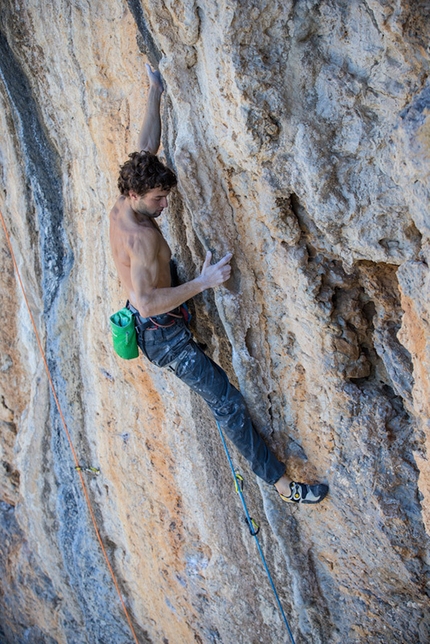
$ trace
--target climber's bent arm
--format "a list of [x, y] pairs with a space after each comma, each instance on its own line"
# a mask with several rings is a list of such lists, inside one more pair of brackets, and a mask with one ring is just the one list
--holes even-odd
[[155, 231], [147, 231], [148, 234], [135, 241], [130, 249], [130, 265], [132, 289], [130, 299], [144, 318], [162, 314], [172, 310], [204, 290], [218, 286], [229, 279], [231, 271], [230, 261], [232, 257], [231, 253], [226, 254], [217, 264], [210, 264], [212, 254], [208, 252], [200, 275], [196, 278], [177, 287], [158, 287], [160, 273], [159, 256], [159, 234]]

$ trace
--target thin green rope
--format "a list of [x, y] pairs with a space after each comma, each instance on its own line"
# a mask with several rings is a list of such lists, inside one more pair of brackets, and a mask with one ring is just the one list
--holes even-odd
[[289, 635], [292, 644], [296, 644], [289, 624], [289, 623], [284, 611], [270, 572], [257, 535], [257, 531], [253, 530], [253, 522], [249, 514], [247, 506], [240, 484], [238, 484], [236, 474], [230, 454], [222, 430], [218, 421], [216, 422], [223, 446], [235, 481], [236, 489], [239, 495], [244, 511], [246, 520], [251, 534], [255, 539], [260, 556], [271, 586], [278, 606]]

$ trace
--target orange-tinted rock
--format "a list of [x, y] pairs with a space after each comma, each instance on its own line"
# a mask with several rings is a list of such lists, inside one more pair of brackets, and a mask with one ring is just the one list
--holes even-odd
[[[259, 484], [232, 448], [234, 462], [243, 475], [251, 514], [261, 525], [261, 542], [297, 642], [427, 642], [430, 638], [427, 573], [430, 483], [428, 463], [428, 202], [429, 157], [428, 12], [423, 3], [337, 3], [283, 2], [261, 5], [183, 0], [155, 4], [146, 0], [36, 3], [4, 1], [0, 16], [0, 202], [59, 397], [105, 545], [140, 642], [287, 642], [287, 634], [246, 524], [214, 422], [204, 404], [168, 371], [161, 371], [141, 359], [127, 363], [114, 356], [107, 318], [125, 301], [109, 253], [107, 213], [115, 199], [118, 167], [133, 150], [143, 116], [147, 87], [144, 62], [159, 63], [166, 85], [163, 101], [163, 155], [178, 173], [179, 186], [160, 222], [185, 280], [198, 274], [207, 248], [217, 257], [233, 250], [233, 276], [227, 285], [194, 301], [193, 330], [244, 393], [256, 423], [295, 478], [328, 481], [331, 493], [320, 507], [289, 507], [266, 484]], [[131, 635], [92, 527], [70, 449], [50, 390], [1, 229], [0, 555], [0, 641], [130, 643]]]

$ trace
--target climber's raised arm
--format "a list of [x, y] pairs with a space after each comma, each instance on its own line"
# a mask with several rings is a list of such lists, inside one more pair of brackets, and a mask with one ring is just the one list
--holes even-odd
[[152, 70], [148, 63], [146, 66], [149, 82], [149, 90], [146, 108], [143, 122], [139, 136], [137, 149], [140, 153], [142, 150], [157, 154], [160, 144], [161, 130], [160, 107], [161, 96], [164, 91], [160, 72]]

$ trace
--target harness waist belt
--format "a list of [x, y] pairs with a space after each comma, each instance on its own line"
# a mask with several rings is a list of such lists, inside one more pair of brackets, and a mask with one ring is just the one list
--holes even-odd
[[140, 330], [155, 330], [159, 328], [167, 328], [174, 325], [178, 319], [183, 319], [183, 317], [180, 306], [171, 311], [166, 313], [151, 317], [144, 318], [134, 306], [128, 301], [127, 302], [126, 306], [136, 317], [136, 323]]

